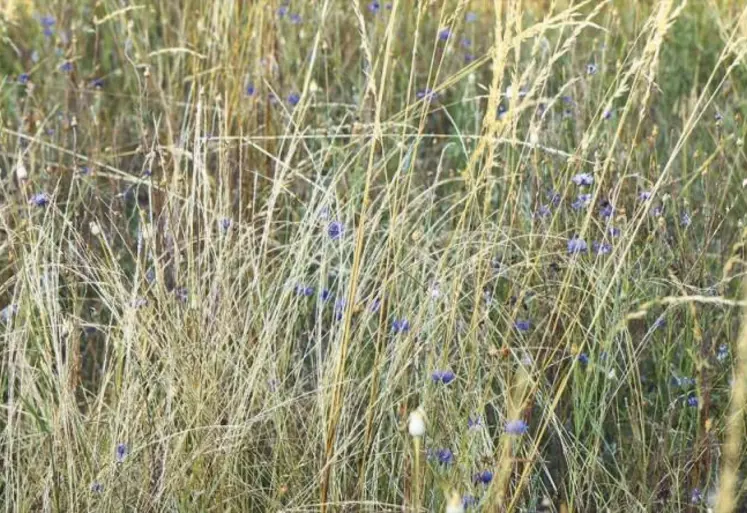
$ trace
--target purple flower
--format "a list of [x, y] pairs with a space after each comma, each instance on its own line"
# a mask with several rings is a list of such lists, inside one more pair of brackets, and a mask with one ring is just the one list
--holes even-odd
[[496, 118], [500, 120], [504, 118], [508, 110], [506, 106], [501, 103], [497, 108], [497, 111]]
[[341, 238], [344, 233], [344, 224], [338, 221], [334, 221], [329, 224], [327, 229], [328, 235], [332, 240], [337, 240]]
[[492, 481], [493, 477], [493, 473], [488, 470], [484, 470], [479, 472], [474, 475], [473, 479], [476, 484], [482, 483], [487, 485]]
[[600, 210], [600, 215], [607, 218], [611, 217], [614, 213], [614, 208], [612, 204], [608, 201], [606, 200], [602, 203], [602, 207]]
[[572, 181], [577, 185], [582, 186], [588, 186], [592, 185], [594, 181], [593, 176], [587, 173], [580, 173], [572, 177]]
[[368, 4], [368, 10], [373, 13], [378, 13], [381, 7], [380, 3], [377, 1], [372, 1], [372, 2]]
[[547, 199], [549, 200], [552, 205], [557, 206], [560, 204], [561, 198], [561, 194], [556, 191], [552, 189], [549, 189], [546, 195]]
[[591, 202], [592, 196], [591, 194], [580, 194], [576, 200], [570, 205], [574, 210], [578, 210], [586, 208]]
[[375, 313], [379, 311], [381, 307], [381, 299], [379, 298], [375, 298], [372, 302], [369, 308], [371, 312]]
[[468, 509], [472, 507], [477, 506], [478, 502], [477, 498], [471, 495], [465, 495], [462, 500], [463, 505], [464, 509]]
[[518, 320], [514, 323], [514, 327], [519, 331], [525, 333], [529, 331], [531, 327], [531, 322], [528, 320]]
[[121, 443], [116, 446], [115, 452], [116, 462], [121, 464], [125, 461], [129, 453], [129, 449], [127, 445], [123, 443]]
[[440, 464], [448, 465], [454, 462], [454, 454], [450, 449], [446, 448], [440, 448], [435, 451], [435, 456]]
[[335, 302], [334, 307], [334, 312], [335, 320], [340, 321], [343, 319], [344, 311], [346, 302], [345, 298], [340, 298]]
[[612, 245], [606, 242], [601, 242], [593, 241], [592, 246], [593, 252], [599, 255], [605, 255], [611, 253], [612, 249]]
[[551, 211], [550, 207], [547, 205], [541, 205], [537, 210], [535, 213], [535, 217], [540, 218], [546, 218], [550, 216], [552, 212]]
[[690, 407], [694, 408], [698, 407], [699, 401], [698, 402], [698, 397], [694, 394], [690, 394], [687, 399], [687, 405]]
[[297, 93], [292, 93], [288, 96], [287, 100], [290, 105], [295, 106], [299, 103], [301, 98], [299, 94]]
[[697, 504], [701, 502], [702, 498], [702, 493], [700, 489], [695, 487], [692, 491], [691, 496], [691, 503], [693, 504]]
[[320, 299], [324, 302], [328, 302], [332, 297], [332, 294], [330, 290], [326, 288], [325, 288], [321, 291], [320, 295]]
[[652, 198], [652, 193], [649, 191], [643, 191], [639, 193], [638, 199], [641, 201], [647, 201]]
[[148, 300], [145, 298], [140, 297], [135, 299], [134, 299], [131, 304], [133, 308], [138, 309], [144, 307], [148, 305]]
[[508, 434], [517, 436], [525, 434], [528, 430], [528, 425], [523, 420], [520, 419], [516, 420], [512, 420], [506, 423], [505, 430]]
[[483, 421], [482, 417], [478, 416], [473, 417], [469, 416], [467, 421], [467, 425], [469, 430], [475, 430], [479, 429], [483, 427]]
[[18, 76], [17, 80], [19, 84], [24, 85], [28, 83], [30, 79], [30, 75], [27, 73], [22, 73]]
[[44, 207], [49, 204], [51, 200], [50, 196], [46, 193], [42, 192], [43, 193], [38, 193], [32, 196], [29, 203], [34, 205], [38, 207]]
[[306, 286], [301, 284], [299, 284], [294, 287], [294, 290], [296, 294], [301, 296], [308, 297], [312, 296], [314, 293], [314, 288], [310, 286]]
[[256, 89], [253, 83], [250, 83], [246, 85], [245, 90], [245, 94], [248, 96], [252, 96], [256, 93]]
[[666, 327], [667, 323], [667, 321], [663, 314], [654, 321], [653, 326], [654, 329], [660, 329]]
[[104, 487], [101, 483], [97, 482], [93, 482], [90, 488], [92, 493], [99, 494], [103, 492], [104, 491]]
[[288, 12], [288, 6], [286, 5], [282, 5], [278, 8], [277, 13], [280, 18], [281, 18], [285, 16]]
[[720, 112], [716, 112], [714, 116], [714, 120], [718, 123], [719, 123], [723, 120], [723, 116]]
[[612, 226], [611, 225], [608, 229], [608, 233], [609, 233], [611, 237], [618, 237], [621, 235], [621, 231], [619, 228]]
[[452, 33], [450, 29], [447, 27], [440, 30], [438, 36], [441, 41], [447, 41], [450, 37]]
[[420, 100], [420, 99], [424, 99], [429, 102], [431, 102], [437, 99], [438, 94], [430, 88], [426, 88], [421, 90], [416, 93], [416, 98]]
[[588, 363], [589, 362], [589, 358], [587, 354], [585, 353], [580, 353], [577, 358], [580, 363], [584, 366], [586, 366]]
[[652, 209], [651, 208], [650, 215], [653, 217], [660, 217], [663, 213], [663, 207], [659, 206], [657, 206]]
[[469, 53], [466, 53], [464, 57], [465, 62], [468, 63], [472, 62], [475, 60], [475, 56], [473, 54]]
[[231, 228], [232, 224], [232, 220], [229, 218], [222, 218], [220, 221], [220, 226], [223, 232], [226, 232]]
[[688, 227], [691, 223], [692, 221], [691, 217], [687, 212], [683, 212], [680, 217], [680, 221], [682, 226], [684, 227]]
[[446, 385], [450, 384], [456, 377], [454, 373], [450, 370], [437, 370], [432, 373], [431, 377], [434, 383], [442, 383]]
[[299, 14], [295, 13], [294, 13], [290, 15], [289, 19], [292, 24], [299, 24], [302, 22], [302, 18]]
[[104, 81], [103, 78], [95, 78], [90, 82], [90, 86], [94, 88], [95, 89], [102, 89], [104, 85]]
[[68, 61], [67, 61], [60, 65], [60, 71], [67, 73], [72, 72], [73, 68], [72, 62]]
[[582, 239], [576, 235], [568, 241], [567, 246], [567, 250], [569, 254], [575, 254], [584, 253], [588, 250], [588, 246], [586, 242]]
[[44, 27], [51, 27], [55, 25], [56, 21], [54, 17], [50, 15], [45, 15], [40, 18], [40, 24]]
[[586, 67], [586, 71], [587, 75], [594, 75], [596, 74], [598, 70], [597, 66], [593, 63], [589, 63]]
[[410, 331], [410, 322], [406, 319], [394, 319], [392, 322], [392, 330], [394, 334], [407, 333]]
[[462, 38], [460, 42], [461, 46], [465, 48], [470, 48], [472, 44], [471, 40], [470, 39], [465, 37], [466, 38]]
[[728, 356], [729, 352], [729, 348], [727, 344], [721, 344], [718, 348], [716, 354], [716, 359], [720, 362], [722, 362], [726, 360]]
[[608, 120], [610, 120], [612, 117], [612, 111], [608, 110], [606, 110], [603, 114], [603, 119]]

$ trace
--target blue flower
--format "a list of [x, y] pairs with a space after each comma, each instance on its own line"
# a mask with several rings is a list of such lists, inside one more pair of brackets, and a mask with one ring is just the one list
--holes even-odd
[[340, 298], [335, 302], [334, 307], [334, 312], [335, 320], [340, 321], [343, 319], [346, 302], [345, 298]]
[[589, 63], [586, 67], [586, 73], [589, 75], [594, 75], [596, 74], [598, 70], [597, 66], [593, 63]]
[[116, 462], [121, 464], [125, 461], [129, 453], [129, 449], [127, 445], [123, 443], [121, 443], [116, 446], [115, 452]]
[[378, 13], [381, 7], [381, 5], [378, 1], [374, 1], [368, 4], [368, 10], [373, 13]]
[[344, 224], [338, 221], [334, 221], [329, 224], [327, 229], [328, 235], [332, 240], [337, 240], [341, 238], [344, 233]]
[[103, 78], [95, 78], [90, 82], [90, 86], [96, 89], [102, 89], [104, 85], [104, 81]]
[[663, 314], [654, 321], [653, 326], [654, 329], [660, 329], [666, 327], [667, 323], [667, 321]]
[[286, 5], [282, 5], [277, 9], [277, 13], [280, 18], [284, 17], [288, 12], [288, 6]]
[[438, 94], [430, 88], [426, 88], [421, 90], [416, 93], [416, 98], [420, 100], [420, 99], [424, 99], [429, 102], [433, 101], [437, 98]]
[[222, 218], [220, 221], [220, 226], [223, 232], [227, 232], [231, 227], [233, 221], [229, 218]]
[[578, 254], [587, 252], [588, 246], [586, 242], [578, 236], [575, 236], [567, 242], [567, 250], [569, 254]]
[[528, 426], [521, 418], [516, 420], [512, 420], [506, 423], [505, 430], [508, 434], [517, 436], [525, 434], [528, 430]]
[[550, 207], [547, 205], [541, 205], [537, 210], [535, 213], [535, 217], [540, 218], [544, 218], [549, 217], [552, 213]]
[[514, 323], [514, 327], [519, 331], [524, 333], [528, 332], [531, 328], [531, 322], [528, 320], [518, 320]]
[[688, 227], [691, 223], [692, 221], [691, 217], [687, 212], [683, 212], [680, 217], [680, 221], [682, 226], [684, 227]]
[[593, 176], [587, 173], [580, 173], [572, 177], [572, 181], [577, 185], [582, 186], [588, 186], [592, 185], [594, 181]]
[[482, 483], [487, 485], [492, 481], [493, 477], [493, 473], [488, 470], [484, 470], [479, 472], [474, 475], [473, 479], [476, 484]]
[[447, 41], [450, 37], [452, 33], [450, 29], [447, 27], [440, 30], [438, 36], [441, 41]]
[[372, 302], [369, 308], [371, 312], [376, 313], [380, 310], [381, 306], [381, 299], [379, 298], [375, 298]]
[[299, 94], [297, 93], [292, 93], [288, 96], [287, 100], [290, 105], [295, 106], [299, 103], [301, 98]]
[[612, 111], [608, 110], [606, 110], [603, 114], [603, 119], [608, 120], [610, 120], [612, 117]]
[[308, 297], [312, 296], [314, 293], [314, 288], [310, 286], [306, 286], [301, 284], [299, 284], [294, 287], [294, 290], [296, 294], [301, 296]]
[[410, 324], [408, 320], [404, 319], [399, 320], [395, 318], [392, 323], [392, 329], [393, 333], [397, 334], [404, 333], [408, 333], [410, 330]]
[[608, 233], [609, 233], [611, 237], [618, 237], [621, 235], [621, 231], [618, 227], [610, 226], [608, 229]]
[[593, 252], [599, 255], [605, 255], [611, 253], [612, 249], [612, 245], [606, 242], [601, 242], [593, 241], [592, 246]]
[[729, 352], [729, 348], [727, 344], [721, 344], [718, 348], [716, 354], [716, 359], [720, 362], [722, 362], [727, 359]]
[[33, 195], [30, 200], [29, 203], [34, 205], [38, 207], [44, 207], [49, 204], [51, 200], [50, 196], [46, 193], [42, 192], [43, 193], [38, 193]]
[[702, 493], [700, 489], [696, 487], [692, 490], [691, 497], [691, 503], [693, 504], [697, 504], [701, 502], [702, 498]]
[[72, 62], [68, 61], [67, 61], [60, 65], [60, 71], [67, 73], [72, 72], [73, 68]]
[[302, 22], [302, 18], [299, 14], [295, 13], [294, 13], [290, 15], [289, 19], [292, 24], [299, 24]]
[[643, 191], [639, 193], [638, 199], [641, 201], [647, 201], [652, 198], [652, 193], [649, 191]]
[[332, 294], [330, 290], [326, 288], [325, 288], [321, 291], [320, 296], [320, 300], [321, 298], [322, 302], [326, 302], [330, 300], [332, 298]]
[[30, 79], [30, 75], [27, 73], [22, 73], [18, 76], [17, 80], [19, 84], [24, 85], [28, 83]]
[[561, 194], [556, 191], [552, 189], [549, 189], [546, 194], [547, 199], [549, 200], [552, 205], [557, 206], [560, 204], [561, 198]]
[[470, 48], [472, 44], [472, 41], [468, 38], [465, 37], [461, 39], [460, 43], [462, 47], [466, 48]]
[[714, 115], [714, 120], [718, 123], [719, 123], [723, 120], [723, 116], [720, 112], [716, 112]]
[[687, 399], [687, 405], [690, 407], [694, 407], [692, 408], [698, 407], [699, 402], [698, 397], [694, 394], [690, 394]]
[[483, 420], [481, 416], [474, 416], [476, 417], [469, 416], [467, 421], [467, 425], [469, 430], [475, 430], [479, 429], [483, 427]]
[[250, 83], [246, 85], [245, 90], [245, 94], [248, 96], [252, 96], [256, 93], [256, 89], [253, 83]]
[[472, 62], [475, 60], [475, 56], [473, 54], [469, 53], [466, 53], [464, 57], [465, 62], [468, 63]]
[[100, 494], [104, 491], [104, 487], [101, 483], [97, 482], [93, 482], [91, 485], [91, 492], [96, 494]]
[[508, 109], [505, 105], [501, 103], [497, 108], [496, 118], [500, 120], [504, 118], [508, 110]]
[[591, 203], [592, 195], [587, 193], [588, 194], [580, 194], [576, 200], [570, 206], [575, 210], [579, 210], [587, 207]]
[[450, 449], [446, 448], [440, 448], [435, 451], [435, 456], [440, 464], [448, 465], [454, 462], [454, 454]]
[[54, 17], [50, 15], [45, 15], [40, 18], [40, 24], [44, 27], [51, 27], [55, 25], [56, 21]]
[[585, 366], [588, 364], [589, 360], [589, 358], [587, 354], [585, 353], [580, 353], [577, 358], [580, 363]]
[[602, 207], [600, 210], [600, 215], [607, 218], [611, 217], [614, 213], [614, 208], [612, 204], [608, 201], [606, 200], [602, 202]]
[[463, 505], [464, 509], [468, 509], [472, 507], [477, 506], [478, 502], [477, 498], [471, 495], [465, 495], [462, 500]]
[[432, 373], [431, 377], [434, 383], [442, 383], [446, 385], [450, 384], [456, 377], [454, 373], [450, 370], [437, 370]]

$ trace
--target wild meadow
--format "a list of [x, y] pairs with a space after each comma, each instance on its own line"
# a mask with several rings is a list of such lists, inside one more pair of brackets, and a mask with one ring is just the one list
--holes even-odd
[[746, 253], [747, 231], [747, 6], [743, 0], [257, 0], [5, 0], [0, 23], [0, 504], [5, 512], [664, 512], [747, 511], [743, 442], [747, 399]]

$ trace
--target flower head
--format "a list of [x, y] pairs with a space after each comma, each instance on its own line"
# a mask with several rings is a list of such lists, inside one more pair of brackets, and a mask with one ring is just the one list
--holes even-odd
[[95, 78], [90, 82], [90, 86], [95, 89], [102, 89], [104, 85], [104, 79], [102, 78]]
[[614, 208], [612, 204], [608, 201], [604, 200], [601, 207], [600, 211], [600, 215], [607, 218], [611, 217], [614, 213]]
[[103, 492], [104, 491], [104, 487], [101, 483], [96, 481], [92, 483], [90, 488], [92, 493], [99, 494]]
[[302, 21], [302, 17], [298, 13], [294, 13], [290, 15], [289, 19], [292, 24], [300, 24]]
[[312, 296], [314, 293], [314, 288], [310, 286], [308, 286], [301, 284], [297, 284], [294, 288], [294, 290], [296, 294], [301, 296], [308, 297]]
[[528, 430], [528, 426], [527, 423], [520, 419], [512, 420], [506, 423], [505, 430], [508, 434], [517, 436], [525, 434]]
[[408, 320], [403, 318], [404, 319], [394, 319], [392, 322], [392, 331], [394, 334], [407, 333], [410, 331], [410, 324]]
[[19, 84], [24, 85], [28, 83], [30, 79], [30, 75], [27, 73], [22, 73], [18, 76], [17, 80]]
[[638, 199], [641, 201], [647, 201], [652, 198], [652, 193], [649, 191], [643, 191], [639, 193]]
[[121, 464], [125, 461], [129, 453], [129, 447], [124, 443], [119, 443], [116, 447], [115, 454], [116, 462]]
[[425, 99], [428, 103], [433, 101], [438, 98], [438, 94], [430, 88], [426, 87], [426, 88], [421, 90], [416, 93], [416, 98], [420, 100]]
[[297, 93], [292, 93], [288, 96], [287, 100], [290, 105], [295, 106], [299, 103], [301, 98], [299, 94]]
[[245, 88], [245, 94], [248, 96], [252, 96], [256, 93], [256, 89], [254, 84], [252, 83], [248, 83]]
[[580, 353], [577, 358], [579, 362], [580, 363], [584, 366], [586, 366], [588, 364], [589, 360], [589, 358], [587, 354], [585, 353]]
[[489, 470], [484, 470], [477, 473], [473, 476], [473, 479], [476, 484], [482, 483], [487, 485], [492, 481], [493, 477], [493, 473]]
[[408, 421], [408, 431], [411, 436], [416, 437], [422, 437], [425, 433], [426, 429], [425, 418], [425, 413], [421, 406], [417, 408], [417, 409], [410, 413]]
[[592, 246], [593, 252], [599, 255], [605, 255], [611, 253], [612, 249], [612, 245], [606, 242], [601, 242], [593, 241]]
[[377, 1], [373, 1], [368, 4], [368, 10], [373, 13], [378, 13], [381, 7], [381, 3]]
[[531, 328], [531, 322], [528, 320], [518, 320], [514, 323], [514, 327], [519, 331], [523, 333], [524, 333], [528, 332]]
[[694, 394], [690, 394], [687, 399], [687, 405], [690, 407], [694, 408], [698, 407], [699, 403], [698, 397]]
[[592, 185], [594, 181], [593, 176], [587, 173], [580, 173], [572, 177], [573, 183], [580, 186], [588, 186]]
[[68, 61], [67, 61], [60, 65], [60, 71], [67, 73], [71, 72], [73, 70], [73, 66], [72, 62]]
[[441, 41], [446, 41], [450, 38], [452, 33], [450, 29], [447, 27], [440, 30], [438, 36]]
[[696, 504], [700, 503], [703, 497], [700, 489], [696, 487], [692, 490], [691, 497], [691, 502], [692, 504]]
[[596, 74], [598, 70], [597, 66], [593, 63], [589, 63], [586, 67], [586, 73], [589, 75], [594, 75]]
[[591, 194], [586, 193], [584, 194], [580, 194], [577, 198], [571, 205], [574, 210], [578, 210], [586, 208], [591, 202], [592, 196]]
[[547, 205], [541, 205], [536, 211], [535, 213], [535, 217], [540, 218], [545, 218], [549, 217], [552, 213], [550, 207]]
[[716, 359], [720, 362], [722, 362], [726, 360], [728, 356], [729, 352], [729, 348], [727, 344], [721, 344], [718, 348], [716, 354]]
[[38, 193], [32, 196], [29, 203], [34, 205], [38, 207], [44, 207], [49, 204], [51, 200], [50, 196], [46, 193], [42, 192], [43, 193]]
[[337, 240], [341, 238], [344, 233], [344, 226], [342, 222], [338, 221], [333, 221], [328, 225], [327, 230], [328, 236], [333, 240]]
[[476, 417], [469, 416], [467, 421], [467, 425], [469, 430], [477, 430], [482, 428], [483, 426], [483, 420], [481, 416], [474, 416]]
[[586, 253], [588, 249], [587, 243], [581, 238], [576, 235], [568, 241], [567, 246], [567, 250], [569, 254], [575, 254]]
[[454, 462], [454, 454], [450, 449], [446, 448], [440, 448], [435, 451], [435, 456], [439, 463], [446, 465], [450, 464]]
[[227, 232], [231, 227], [232, 225], [232, 221], [231, 219], [226, 217], [227, 218], [222, 218], [219, 223], [221, 228], [223, 232]]

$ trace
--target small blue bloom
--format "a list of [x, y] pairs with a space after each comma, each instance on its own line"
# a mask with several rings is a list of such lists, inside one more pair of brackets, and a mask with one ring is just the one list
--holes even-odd
[[612, 249], [612, 245], [606, 242], [600, 242], [594, 241], [592, 244], [592, 248], [595, 254], [601, 255], [605, 255], [611, 253]]
[[586, 366], [589, 362], [589, 358], [587, 354], [585, 353], [580, 353], [577, 358], [579, 362], [580, 363], [584, 366]]
[[517, 436], [525, 434], [528, 430], [528, 426], [521, 418], [516, 420], [512, 420], [506, 423], [505, 429], [508, 434]]
[[29, 203], [34, 205], [38, 207], [44, 207], [49, 204], [51, 200], [50, 196], [46, 193], [42, 192], [43, 193], [38, 193], [33, 195], [30, 200]]
[[437, 450], [435, 455], [437, 459], [440, 464], [448, 465], [454, 462], [454, 454], [450, 449], [446, 448], [442, 448]]
[[116, 462], [121, 464], [125, 461], [129, 453], [129, 449], [127, 445], [123, 443], [121, 443], [116, 446], [115, 454], [116, 458]]
[[577, 185], [582, 186], [588, 186], [592, 185], [594, 181], [593, 176], [587, 173], [580, 173], [572, 177], [572, 181]]
[[535, 217], [540, 218], [545, 218], [549, 217], [552, 213], [550, 207], [547, 205], [541, 205], [537, 210], [535, 213]]
[[596, 74], [598, 70], [597, 66], [593, 63], [589, 63], [586, 67], [586, 73], [589, 75], [594, 75]]
[[314, 288], [310, 286], [306, 286], [301, 284], [299, 284], [294, 287], [294, 290], [296, 294], [301, 296], [308, 297], [312, 296], [314, 293]]
[[103, 78], [95, 78], [90, 82], [90, 86], [96, 89], [102, 89], [104, 85], [104, 81]]
[[698, 407], [699, 402], [698, 397], [694, 394], [692, 394], [688, 396], [687, 400], [687, 404], [688, 406], [693, 408]]
[[603, 114], [603, 119], [608, 120], [610, 120], [612, 117], [612, 111], [608, 110], [606, 110]]
[[664, 315], [661, 315], [654, 321], [653, 326], [654, 329], [661, 329], [666, 327], [667, 323], [667, 321]]
[[381, 299], [379, 298], [375, 298], [372, 302], [369, 308], [372, 313], [376, 313], [380, 310], [381, 306]]
[[421, 90], [416, 93], [416, 98], [420, 100], [420, 99], [424, 99], [429, 102], [433, 101], [437, 98], [438, 94], [430, 88], [426, 88]]
[[547, 199], [553, 204], [551, 205], [557, 206], [560, 204], [561, 198], [561, 194], [556, 191], [552, 189], [549, 189], [546, 195]]
[[723, 120], [723, 116], [720, 112], [716, 112], [714, 116], [714, 120], [718, 123], [719, 123]]
[[524, 333], [528, 332], [531, 328], [531, 322], [528, 320], [517, 320], [514, 324], [515, 328], [519, 331]]
[[368, 10], [373, 13], [378, 13], [381, 7], [381, 5], [378, 1], [374, 1], [368, 4]]
[[71, 72], [73, 70], [73, 66], [72, 62], [68, 61], [67, 61], [60, 65], [60, 71], [67, 73]]
[[567, 242], [567, 250], [569, 254], [578, 254], [587, 252], [588, 246], [586, 242], [578, 236], [575, 236]]
[[663, 213], [663, 207], [659, 206], [657, 206], [652, 209], [651, 208], [650, 215], [653, 217], [660, 217]]
[[229, 218], [222, 218], [220, 221], [220, 226], [223, 232], [226, 232], [231, 228], [232, 224], [232, 220]]
[[587, 193], [588, 194], [580, 194], [576, 200], [570, 205], [574, 210], [578, 210], [586, 208], [591, 202], [592, 195]]
[[608, 233], [609, 233], [611, 237], [618, 237], [621, 235], [621, 231], [619, 227], [610, 226], [608, 229]]
[[479, 472], [474, 475], [473, 479], [476, 484], [488, 484], [492, 481], [493, 477], [493, 473], [488, 470], [484, 470]]
[[338, 221], [332, 221], [328, 226], [327, 232], [329, 237], [333, 240], [337, 240], [341, 238], [344, 233], [344, 224]]
[[465, 495], [462, 500], [463, 505], [464, 509], [468, 509], [477, 506], [478, 502], [477, 498], [471, 495]]
[[256, 93], [256, 89], [253, 83], [250, 83], [246, 85], [245, 90], [245, 94], [248, 96], [252, 96]]
[[607, 218], [611, 217], [614, 213], [614, 208], [612, 204], [608, 201], [605, 200], [602, 204], [602, 206], [600, 210], [600, 215]]
[[346, 302], [345, 298], [341, 298], [336, 300], [334, 306], [334, 312], [335, 320], [340, 321], [343, 319], [345, 308]]
[[320, 298], [323, 302], [327, 302], [328, 301], [332, 298], [332, 294], [330, 290], [326, 288], [325, 288], [321, 291]]
[[456, 377], [454, 373], [450, 370], [444, 370], [442, 374], [441, 379], [442, 383], [446, 385], [450, 384]]
[[408, 333], [410, 330], [410, 322], [406, 319], [400, 319], [402, 320], [395, 319], [392, 323], [392, 329], [393, 333], [397, 334], [404, 333]]
[[692, 504], [696, 504], [700, 503], [703, 497], [702, 498], [702, 493], [700, 489], [695, 487], [692, 491], [691, 496], [691, 502]]
[[438, 36], [441, 41], [446, 41], [450, 38], [451, 34], [451, 30], [447, 27], [440, 30]]
[[302, 18], [299, 14], [295, 13], [294, 13], [290, 15], [289, 19], [292, 24], [299, 24], [302, 22]]
[[468, 38], [464, 37], [466, 38], [462, 38], [460, 42], [461, 46], [465, 48], [470, 48], [472, 45], [472, 41]]
[[30, 79], [30, 75], [27, 73], [22, 73], [18, 76], [17, 80], [19, 84], [24, 85], [28, 83]]
[[465, 62], [468, 63], [472, 62], [475, 60], [475, 56], [473, 54], [469, 53], [466, 53], [464, 57]]
[[469, 416], [467, 421], [467, 425], [469, 430], [477, 430], [482, 428], [483, 426], [483, 420], [481, 416], [474, 416], [476, 417]]
[[691, 217], [687, 212], [683, 212], [680, 217], [680, 221], [682, 226], [684, 227], [688, 227], [691, 223], [692, 221]]
[[40, 18], [40, 24], [44, 27], [51, 27], [55, 25], [56, 21], [54, 17], [50, 15], [45, 15]]
[[718, 348], [716, 354], [716, 359], [720, 362], [722, 362], [727, 359], [729, 352], [729, 348], [727, 344], [721, 344]]
[[641, 193], [640, 191], [638, 198], [639, 200], [644, 202], [650, 200], [653, 194], [649, 191], [642, 191]]
[[288, 12], [288, 6], [286, 5], [282, 5], [278, 8], [277, 13], [280, 18], [281, 18], [285, 16]]
[[93, 482], [91, 485], [91, 492], [96, 494], [100, 494], [104, 491], [104, 487], [101, 483], [97, 482]]
[[299, 103], [301, 98], [299, 94], [297, 93], [292, 93], [288, 96], [287, 100], [290, 105], [295, 106]]
[[504, 118], [508, 110], [508, 109], [505, 105], [501, 103], [497, 108], [497, 111], [496, 118], [500, 120]]

